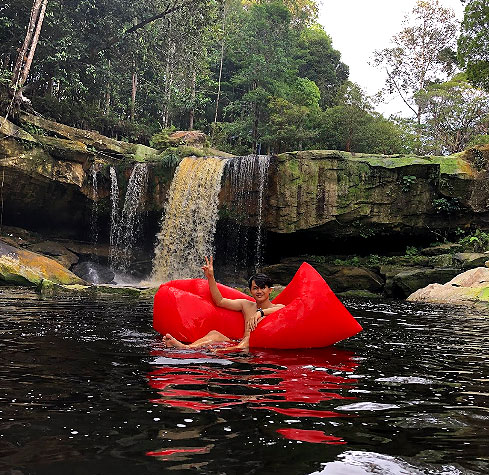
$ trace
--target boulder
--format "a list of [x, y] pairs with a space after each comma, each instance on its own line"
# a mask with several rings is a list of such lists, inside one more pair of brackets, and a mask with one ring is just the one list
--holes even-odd
[[109, 245], [105, 244], [97, 243], [97, 245], [90, 243], [78, 241], [68, 241], [63, 243], [68, 250], [78, 255], [83, 256], [89, 256], [100, 257], [106, 259], [109, 257]]
[[451, 268], [445, 268], [431, 269], [422, 268], [414, 270], [404, 271], [397, 274], [393, 277], [393, 295], [400, 296], [406, 298], [415, 291], [431, 283], [439, 283], [444, 284], [459, 273], [459, 269]]
[[84, 284], [84, 281], [54, 260], [33, 252], [16, 248], [0, 241], [0, 282], [8, 284], [32, 286], [37, 286], [44, 280], [48, 280], [60, 284]]
[[352, 267], [346, 266], [344, 267], [339, 267], [337, 272], [330, 275], [325, 278], [332, 289], [336, 292], [344, 292], [350, 290], [360, 290], [372, 292], [381, 292], [385, 282], [379, 275], [367, 269], [359, 267]]
[[77, 263], [79, 259], [77, 255], [69, 250], [62, 244], [58, 242], [50, 241], [43, 241], [38, 243], [34, 244], [28, 246], [28, 249], [32, 251], [43, 255], [52, 258], [63, 266], [69, 269], [73, 265]]
[[382, 294], [375, 293], [365, 290], [348, 290], [348, 291], [336, 293], [337, 297], [344, 298], [350, 298], [371, 299], [378, 299], [382, 298]]
[[489, 304], [489, 269], [484, 267], [472, 269], [458, 275], [450, 281], [444, 284], [431, 284], [412, 293], [406, 300], [416, 302], [423, 302], [443, 304], [470, 305], [474, 305], [482, 303]]
[[169, 136], [169, 140], [171, 144], [178, 145], [185, 145], [194, 147], [199, 148], [203, 148], [207, 141], [206, 135], [200, 131], [176, 131]]
[[362, 267], [348, 266], [340, 266], [329, 263], [319, 262], [313, 259], [303, 258], [299, 257], [283, 259], [281, 263], [264, 267], [263, 272], [269, 275], [272, 281], [284, 285], [288, 284], [303, 262], [307, 262], [313, 266], [326, 281], [334, 292], [344, 292], [348, 290], [364, 290], [372, 292], [380, 292], [384, 285], [384, 279], [379, 275], [372, 271]]
[[485, 253], [462, 252], [464, 253], [458, 253], [454, 255], [454, 259], [460, 264], [463, 269], [469, 269], [484, 266], [489, 257], [489, 254]]
[[4, 139], [8, 137], [10, 138], [19, 139], [29, 142], [36, 143], [36, 139], [30, 134], [9, 121], [3, 117], [0, 117], [0, 135]]
[[429, 259], [429, 263], [431, 267], [439, 268], [458, 267], [458, 261], [455, 260], [453, 255], [451, 254], [439, 254], [437, 255], [431, 256]]
[[92, 298], [92, 299], [107, 298], [112, 300], [117, 299], [123, 300], [130, 299], [145, 299], [152, 300], [158, 288], [145, 288], [121, 286], [101, 285], [71, 285], [57, 284], [47, 280], [43, 280], [39, 288], [41, 296], [50, 298], [55, 297], [72, 297], [74, 296]]
[[485, 267], [481, 267], [470, 270], [458, 275], [448, 282], [449, 285], [457, 287], [478, 287], [486, 285], [489, 285], [489, 269]]
[[463, 247], [461, 244], [455, 243], [447, 243], [422, 249], [420, 252], [422, 255], [429, 256], [436, 256], [440, 255], [451, 254], [462, 251]]

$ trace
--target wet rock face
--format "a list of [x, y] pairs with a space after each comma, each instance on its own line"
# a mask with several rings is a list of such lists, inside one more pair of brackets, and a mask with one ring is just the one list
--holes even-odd
[[426, 232], [426, 226], [443, 229], [467, 221], [468, 215], [482, 222], [489, 217], [487, 210], [473, 207], [473, 203], [482, 201], [475, 197], [478, 175], [470, 164], [461, 158], [446, 157], [395, 157], [360, 155], [352, 155], [344, 152], [324, 151], [309, 151], [288, 153], [277, 156], [270, 174], [269, 193], [269, 205], [266, 224], [269, 230], [279, 233], [289, 233], [313, 228], [318, 234], [368, 237], [375, 234]]

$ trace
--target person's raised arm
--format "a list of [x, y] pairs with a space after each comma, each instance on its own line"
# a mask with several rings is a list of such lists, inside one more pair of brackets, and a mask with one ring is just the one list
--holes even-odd
[[214, 273], [213, 262], [213, 258], [211, 255], [210, 258], [205, 257], [206, 264], [202, 268], [207, 279], [209, 284], [209, 288], [211, 293], [212, 298], [216, 306], [228, 309], [230, 310], [241, 311], [243, 307], [243, 303], [244, 299], [229, 299], [223, 298], [215, 280]]

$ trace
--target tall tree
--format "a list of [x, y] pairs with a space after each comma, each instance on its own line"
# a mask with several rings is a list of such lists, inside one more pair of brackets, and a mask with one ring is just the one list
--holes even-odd
[[390, 94], [397, 94], [411, 110], [420, 124], [423, 110], [414, 100], [414, 94], [418, 91], [423, 89], [431, 82], [446, 78], [448, 74], [452, 73], [454, 65], [446, 58], [451, 56], [446, 52], [454, 49], [456, 40], [457, 24], [454, 13], [451, 9], [445, 8], [440, 4], [439, 0], [418, 0], [410, 15], [406, 16], [403, 23], [404, 27], [399, 33], [392, 38], [392, 46], [374, 52], [373, 64], [385, 69], [387, 76], [385, 93]]
[[489, 93], [473, 87], [467, 82], [465, 74], [459, 74], [449, 81], [441, 84], [433, 84], [417, 94], [416, 99], [421, 105], [424, 112], [423, 122], [425, 131], [424, 144], [426, 152], [440, 154], [462, 152], [473, 138], [479, 135], [487, 135], [489, 124]]
[[489, 91], [489, 0], [471, 0], [465, 8], [464, 17], [461, 27], [461, 32], [458, 42], [458, 57], [461, 65], [466, 71], [468, 80], [473, 84], [484, 88]]
[[320, 104], [323, 108], [332, 106], [339, 90], [340, 86], [348, 79], [349, 69], [340, 59], [341, 55], [339, 51], [335, 50], [332, 45], [332, 41], [330, 37], [321, 26], [317, 24], [302, 30], [298, 46], [299, 72], [300, 76], [307, 78], [315, 82], [319, 89], [321, 94]]

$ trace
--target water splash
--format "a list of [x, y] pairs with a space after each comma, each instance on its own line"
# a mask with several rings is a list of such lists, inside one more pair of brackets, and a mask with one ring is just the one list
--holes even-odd
[[[133, 169], [129, 180], [119, 223], [113, 222], [113, 232], [111, 229], [111, 237], [113, 244], [111, 254], [111, 267], [115, 270], [123, 272], [127, 272], [132, 262], [135, 244], [140, 233], [141, 218], [141, 212], [144, 208], [148, 179], [148, 169], [146, 163], [137, 163]], [[119, 213], [114, 208], [115, 194], [112, 194], [112, 217], [116, 220]], [[112, 180], [111, 191], [118, 190], [117, 180]], [[111, 179], [116, 173], [111, 172]]]
[[161, 282], [179, 278], [191, 278], [200, 277], [202, 273], [201, 268], [203, 256], [212, 254], [213, 242], [218, 214], [218, 195], [221, 188], [221, 180], [226, 160], [215, 158], [199, 158], [187, 157], [182, 160], [175, 172], [170, 188], [161, 230], [157, 237], [158, 243], [156, 248], [151, 280]]

